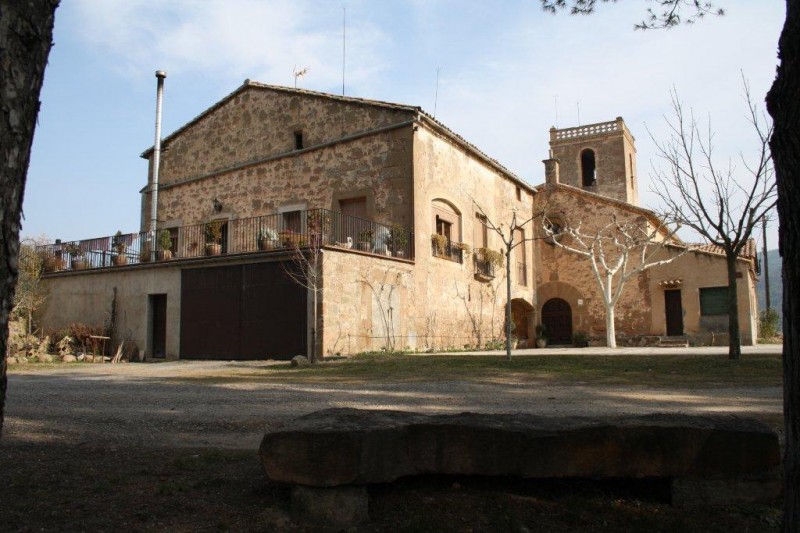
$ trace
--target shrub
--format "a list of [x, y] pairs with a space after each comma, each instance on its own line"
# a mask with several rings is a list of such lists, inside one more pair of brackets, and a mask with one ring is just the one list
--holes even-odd
[[759, 322], [759, 330], [761, 338], [772, 338], [777, 336], [780, 332], [780, 318], [776, 310], [772, 308], [768, 308], [761, 312]]

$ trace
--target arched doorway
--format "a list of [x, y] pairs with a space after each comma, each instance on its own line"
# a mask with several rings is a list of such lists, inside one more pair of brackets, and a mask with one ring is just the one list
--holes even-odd
[[572, 341], [572, 313], [570, 305], [564, 300], [560, 298], [553, 298], [544, 303], [542, 310], [542, 322], [545, 326], [550, 344], [570, 344]]
[[514, 335], [519, 339], [530, 339], [531, 337], [530, 333], [528, 330], [528, 318], [530, 314], [534, 309], [532, 305], [524, 299], [518, 298], [511, 300], [512, 323], [514, 324]]

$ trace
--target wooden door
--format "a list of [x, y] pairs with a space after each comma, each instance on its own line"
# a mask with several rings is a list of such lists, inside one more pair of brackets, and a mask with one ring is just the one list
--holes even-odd
[[554, 298], [547, 301], [542, 308], [542, 322], [547, 330], [548, 340], [550, 344], [572, 344], [572, 322], [571, 307], [565, 300], [558, 298]]
[[164, 358], [166, 355], [166, 346], [167, 332], [166, 328], [167, 310], [167, 294], [155, 294], [150, 296], [151, 316], [151, 355], [155, 358]]
[[665, 290], [664, 294], [666, 325], [666, 332], [667, 336], [680, 336], [684, 334], [683, 328], [681, 290], [678, 289], [674, 290]]

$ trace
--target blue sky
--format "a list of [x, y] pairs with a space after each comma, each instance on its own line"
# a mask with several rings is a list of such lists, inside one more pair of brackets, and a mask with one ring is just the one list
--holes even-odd
[[[623, 118], [637, 139], [639, 174], [643, 191], [649, 188], [651, 162], [658, 165], [648, 128], [657, 139], [666, 136], [663, 116], [669, 113], [671, 88], [703, 119], [711, 118], [719, 160], [735, 159], [754, 145], [745, 115], [741, 78], [742, 71], [760, 103], [775, 75], [777, 40], [785, 14], [783, 1], [719, 0], [727, 15], [668, 31], [632, 31], [633, 23], [642, 19], [647, 3], [630, 1], [601, 6], [593, 17], [552, 16], [542, 12], [538, 1], [409, 0], [405, 1], [349, 0], [344, 2], [297, 0], [64, 0], [56, 15], [54, 44], [45, 79], [24, 204], [23, 237], [81, 239], [139, 230], [140, 190], [146, 183], [146, 162], [138, 155], [154, 141], [155, 69], [167, 70], [162, 135], [168, 135], [240, 85], [247, 78], [271, 84], [292, 86], [294, 67], [311, 69], [298, 85], [308, 89], [342, 94], [342, 5], [347, 7], [346, 95], [419, 105], [484, 151], [531, 184], [542, 183], [549, 129]], [[642, 205], [656, 208], [656, 199], [645, 191]], [[439, 71], [438, 100], [435, 104], [437, 67]], [[777, 247], [773, 227], [769, 248]]]

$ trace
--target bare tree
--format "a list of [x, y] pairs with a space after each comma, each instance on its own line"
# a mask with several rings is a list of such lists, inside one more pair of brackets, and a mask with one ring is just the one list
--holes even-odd
[[17, 278], [20, 218], [31, 147], [39, 108], [39, 98], [48, 56], [52, 43], [52, 32], [58, 0], [0, 0], [0, 49], [2, 56], [0, 63], [0, 159], [0, 211], [2, 215], [0, 228], [0, 436], [2, 432], [6, 386], [6, 356], [8, 336], [8, 319], [12, 307]]
[[[497, 234], [503, 244], [502, 253], [505, 259], [506, 293], [505, 320], [506, 338], [505, 345], [507, 358], [511, 360], [511, 343], [512, 323], [511, 300], [512, 293], [511, 288], [511, 254], [513, 250], [527, 242], [531, 242], [541, 238], [533, 229], [533, 221], [543, 216], [546, 208], [527, 217], [519, 217], [516, 210], [512, 210], [510, 221], [496, 221], [491, 218], [477, 201], [473, 198], [472, 200], [476, 208], [482, 216], [487, 229]], [[517, 238], [520, 229], [523, 235], [526, 228], [531, 229], [528, 233], [531, 237]]]
[[776, 187], [768, 142], [772, 132], [765, 116], [759, 112], [750, 95], [748, 86], [745, 80], [744, 88], [749, 120], [756, 135], [756, 155], [752, 163], [741, 153], [741, 169], [729, 162], [721, 167], [715, 159], [713, 144], [713, 133], [709, 122], [702, 131], [692, 112], [686, 113], [676, 93], [672, 92], [673, 117], [666, 119], [670, 132], [669, 138], [662, 142], [653, 139], [659, 156], [666, 164], [666, 168], [656, 168], [653, 175], [654, 190], [679, 223], [690, 228], [724, 251], [726, 258], [728, 286], [729, 359], [740, 359], [741, 351], [736, 273], [737, 260], [750, 239], [756, 225], [776, 204]]
[[18, 317], [25, 316], [27, 334], [31, 335], [33, 331], [33, 314], [44, 302], [46, 298], [46, 289], [42, 281], [42, 275], [44, 268], [43, 257], [37, 252], [33, 241], [24, 241], [20, 248], [18, 267], [19, 273], [14, 298], [14, 307], [12, 313]]
[[312, 299], [312, 311], [311, 348], [309, 356], [309, 361], [314, 364], [317, 360], [318, 342], [318, 303], [323, 291], [323, 269], [326, 257], [323, 249], [319, 244], [318, 240], [314, 240], [311, 246], [301, 248], [296, 242], [290, 256], [292, 261], [290, 265], [283, 263], [284, 272], [293, 282], [310, 292]]
[[669, 263], [687, 252], [684, 246], [675, 254], [665, 258], [664, 247], [674, 242], [675, 230], [670, 231], [663, 225], [650, 226], [641, 216], [631, 221], [620, 222], [614, 213], [611, 221], [600, 227], [584, 229], [580, 220], [574, 225], [567, 221], [564, 227], [555, 224], [546, 216], [542, 218], [544, 232], [557, 247], [587, 259], [595, 279], [601, 291], [606, 317], [606, 338], [608, 347], [616, 348], [615, 307], [621, 296], [625, 283], [647, 269]]

